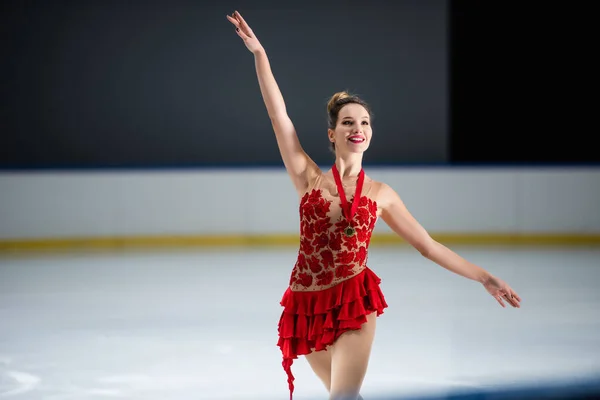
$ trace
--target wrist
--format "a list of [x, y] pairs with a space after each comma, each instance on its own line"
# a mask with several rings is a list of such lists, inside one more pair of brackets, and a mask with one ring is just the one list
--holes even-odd
[[476, 279], [478, 282], [484, 285], [493, 277], [490, 273], [484, 270], [482, 270], [478, 275]]
[[257, 56], [266, 55], [265, 49], [261, 46], [259, 48], [252, 51], [252, 52], [255, 57]]

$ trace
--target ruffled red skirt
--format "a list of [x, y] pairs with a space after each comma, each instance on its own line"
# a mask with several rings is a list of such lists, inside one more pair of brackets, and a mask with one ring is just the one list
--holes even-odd
[[319, 351], [334, 343], [337, 338], [346, 331], [359, 329], [367, 320], [367, 315], [373, 312], [377, 312], [377, 316], [381, 315], [387, 304], [379, 286], [381, 280], [370, 268], [366, 268], [361, 273], [328, 289], [319, 291], [305, 292], [292, 291], [289, 287], [284, 294], [280, 304], [284, 307], [278, 326], [279, 338], [278, 343], [283, 355], [283, 368], [287, 374], [291, 400], [294, 388], [293, 383], [294, 379], [291, 368], [294, 359], [301, 355], [311, 354], [312, 350]]

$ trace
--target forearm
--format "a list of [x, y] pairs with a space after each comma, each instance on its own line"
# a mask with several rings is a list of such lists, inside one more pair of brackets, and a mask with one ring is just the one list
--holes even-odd
[[270, 118], [272, 119], [280, 115], [284, 115], [286, 111], [285, 103], [283, 97], [272, 72], [268, 58], [263, 48], [261, 50], [254, 53], [256, 70], [259, 84], [262, 96]]
[[446, 269], [461, 276], [483, 283], [492, 275], [482, 268], [474, 264], [469, 262], [445, 246], [437, 242], [433, 241], [428, 251], [424, 254], [425, 257]]

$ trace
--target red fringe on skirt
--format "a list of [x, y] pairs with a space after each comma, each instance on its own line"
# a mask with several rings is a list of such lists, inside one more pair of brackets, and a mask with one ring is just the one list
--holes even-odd
[[319, 351], [334, 343], [337, 338], [346, 331], [359, 329], [367, 320], [366, 316], [373, 312], [377, 312], [377, 316], [381, 315], [387, 304], [379, 286], [381, 280], [370, 268], [366, 268], [361, 273], [328, 289], [311, 292], [297, 292], [288, 288], [284, 294], [280, 304], [284, 307], [279, 323], [279, 338], [278, 343], [283, 355], [283, 367], [287, 374], [291, 400], [294, 388], [291, 367], [294, 359], [301, 355], [309, 354], [312, 350]]

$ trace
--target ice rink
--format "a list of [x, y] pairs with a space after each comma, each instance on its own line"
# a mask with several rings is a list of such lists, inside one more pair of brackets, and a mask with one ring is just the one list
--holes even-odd
[[[279, 303], [295, 261], [297, 247], [243, 249], [219, 248], [173, 250], [97, 251], [45, 254], [0, 254], [0, 398], [20, 400], [61, 400], [132, 399], [138, 400], [203, 399], [289, 399], [289, 394], [277, 341], [277, 324], [281, 310]], [[560, 380], [572, 380], [600, 374], [600, 248], [521, 247], [449, 247], [508, 282], [522, 298], [522, 309], [501, 308], [481, 285], [448, 272], [407, 247], [371, 247], [368, 266], [382, 278], [382, 287], [389, 307], [379, 319], [372, 357], [361, 395], [367, 400], [388, 396], [442, 394], [452, 390], [546, 384]], [[296, 381], [295, 399], [327, 399], [326, 391], [302, 357], [293, 364]]]

